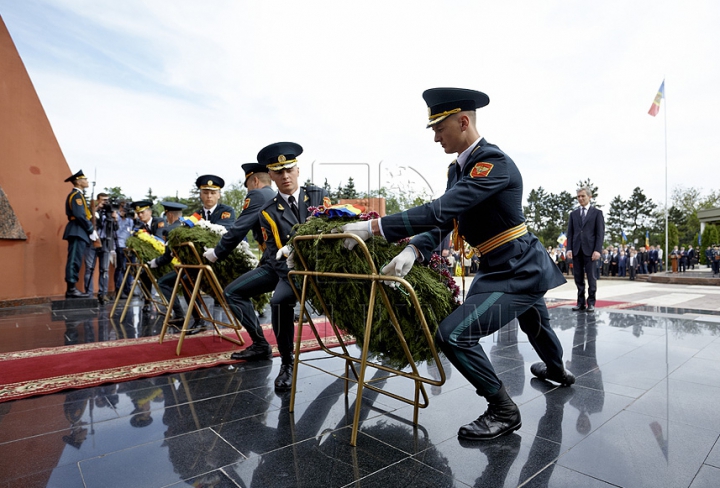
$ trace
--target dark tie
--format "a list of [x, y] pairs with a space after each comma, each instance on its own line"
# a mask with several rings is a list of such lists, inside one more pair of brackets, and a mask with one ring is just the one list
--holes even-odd
[[297, 208], [295, 197], [291, 195], [288, 197], [288, 201], [290, 205], [291, 209], [297, 220], [299, 224], [300, 223], [300, 219], [298, 207]]
[[582, 207], [581, 212], [581, 220], [584, 221], [586, 215], [586, 211], [584, 207]]
[[[210, 210], [206, 210], [206, 220], [209, 221], [210, 221], [210, 217], [211, 213]], [[583, 216], [584, 218], [584, 215]]]

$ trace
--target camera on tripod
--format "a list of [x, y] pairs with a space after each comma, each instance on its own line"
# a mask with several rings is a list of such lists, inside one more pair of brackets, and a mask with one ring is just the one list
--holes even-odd
[[135, 211], [131, 204], [132, 203], [126, 203], [123, 207], [125, 213], [125, 217], [134, 219], [135, 217]]
[[99, 209], [100, 214], [106, 217], [111, 217], [112, 213], [117, 211], [120, 207], [120, 202], [118, 198], [112, 197], [102, 204]]

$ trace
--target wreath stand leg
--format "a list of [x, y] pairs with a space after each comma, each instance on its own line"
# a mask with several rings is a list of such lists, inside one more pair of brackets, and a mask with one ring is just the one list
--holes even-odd
[[[402, 278], [382, 275], [378, 273], [365, 242], [351, 234], [327, 234], [319, 235], [295, 236], [295, 260], [301, 262], [304, 270], [291, 270], [289, 282], [301, 304], [300, 317], [297, 329], [293, 375], [289, 411], [294, 411], [298, 370], [301, 363], [336, 377], [345, 380], [345, 393], [347, 397], [350, 382], [357, 384], [357, 391], [350, 445], [356, 446], [361, 413], [362, 397], [365, 390], [384, 395], [413, 406], [413, 424], [418, 425], [419, 409], [428, 407], [429, 398], [424, 385], [442, 386], [445, 382], [446, 376], [435, 346], [433, 338], [415, 292], [410, 284]], [[320, 277], [347, 280], [370, 281], [370, 296], [362, 348], [359, 356], [353, 356], [349, 352], [345, 341], [352, 340], [340, 331], [315, 279]], [[316, 241], [353, 238], [366, 259], [371, 274], [338, 273], [317, 271], [310, 268], [297, 243], [306, 240], [322, 244]], [[421, 330], [431, 352], [432, 359], [437, 366], [439, 380], [421, 375], [412, 356], [392, 305], [383, 284], [391, 280], [406, 290], [416, 313]], [[369, 360], [369, 347], [373, 326], [373, 317], [378, 293], [380, 297], [380, 303], [386, 310], [409, 365], [410, 372]], [[301, 359], [301, 340], [306, 319], [322, 351], [331, 356], [345, 359], [345, 374], [340, 376]], [[320, 335], [305, 305], [310, 289], [321, 302], [324, 315], [333, 329], [341, 351], [329, 349]], [[409, 378], [414, 384], [414, 394], [409, 398], [384, 389], [382, 385], [387, 379], [396, 377]], [[373, 376], [370, 380], [366, 379], [368, 367], [388, 374], [384, 376]], [[299, 291], [293, 278], [302, 277], [302, 286]], [[381, 382], [381, 388], [374, 385]]]
[[[133, 282], [120, 317], [120, 323], [122, 323], [132, 300], [136, 288], [139, 287], [145, 301], [151, 303], [155, 308], [158, 313], [166, 315], [166, 322], [168, 317], [168, 303], [163, 294], [150, 268], [147, 264], [143, 263], [136, 251], [132, 249], [125, 248], [127, 266], [121, 286], [117, 292], [111, 311], [110, 316], [113, 317], [121, 299], [120, 297], [129, 277], [133, 275]], [[144, 273], [150, 282], [149, 288], [141, 279]], [[153, 296], [153, 289], [158, 297]]]
[[[212, 324], [216, 332], [221, 339], [229, 341], [239, 346], [244, 346], [245, 342], [240, 333], [242, 326], [231, 311], [223, 293], [223, 289], [211, 267], [202, 263], [200, 256], [192, 241], [180, 244], [190, 248], [193, 263], [182, 263], [175, 266], [177, 276], [169, 304], [170, 310], [178, 296], [178, 292], [182, 288], [188, 300], [188, 309], [181, 329], [175, 355], [180, 355], [185, 336], [189, 330], [189, 323], [192, 316], [191, 311], [195, 309], [200, 318]], [[203, 288], [220, 306], [229, 320], [228, 322], [215, 318], [200, 295]], [[169, 325], [169, 313], [165, 318], [159, 339], [162, 344]], [[219, 326], [230, 328], [234, 330], [237, 339], [226, 335], [220, 331]]]

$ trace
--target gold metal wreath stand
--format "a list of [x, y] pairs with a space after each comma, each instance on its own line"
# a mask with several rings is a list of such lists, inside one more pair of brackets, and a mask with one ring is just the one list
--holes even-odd
[[[187, 298], [188, 308], [181, 330], [175, 355], [180, 355], [185, 336], [188, 331], [188, 326], [192, 317], [191, 311], [194, 307], [198, 313], [200, 319], [210, 322], [221, 339], [227, 340], [241, 346], [246, 343], [240, 334], [242, 326], [231, 311], [224, 297], [223, 290], [211, 266], [202, 264], [200, 255], [192, 242], [180, 243], [180, 247], [189, 247], [194, 264], [183, 264], [175, 265], [177, 276], [167, 310], [171, 310], [176, 299], [181, 286]], [[214, 318], [205, 302], [202, 298], [198, 300], [204, 279], [212, 292], [208, 294], [220, 305], [229, 321], [227, 322]], [[169, 325], [170, 314], [166, 314], [159, 339], [162, 344]], [[218, 326], [228, 327], [235, 331], [237, 339], [222, 334]], [[176, 258], [180, 261], [177, 250], [173, 249]]]
[[[437, 353], [432, 336], [414, 290], [406, 280], [396, 277], [379, 275], [365, 242], [352, 234], [299, 235], [294, 237], [295, 249], [294, 260], [300, 262], [305, 271], [293, 270], [289, 272], [289, 281], [301, 305], [300, 315], [295, 346], [295, 355], [289, 412], [294, 412], [298, 370], [299, 365], [303, 364], [345, 380], [345, 394], [347, 395], [350, 381], [357, 384], [357, 393], [350, 444], [356, 447], [363, 392], [366, 388], [376, 393], [385, 395], [413, 406], [413, 424], [417, 425], [419, 408], [426, 408], [430, 402], [424, 385], [442, 386], [446, 380], [445, 373]], [[316, 281], [319, 277], [343, 280], [358, 280], [371, 282], [369, 303], [363, 342], [360, 355], [356, 357], [350, 354], [345, 342], [343, 333], [339, 330]], [[315, 271], [311, 269], [297, 244], [300, 241], [324, 241], [349, 238], [355, 239], [371, 271], [371, 274], [358, 274]], [[436, 379], [425, 377], [420, 374], [408, 346], [382, 282], [393, 281], [406, 290], [418, 318], [418, 323], [431, 351], [433, 360], [437, 366], [440, 378]], [[374, 331], [372, 318], [378, 293], [388, 313], [391, 322], [402, 347], [411, 371], [402, 371], [368, 359], [369, 352], [370, 336]], [[331, 357], [338, 357], [345, 360], [345, 370], [342, 376], [321, 368], [307, 361], [302, 361], [300, 356], [302, 332], [306, 318], [321, 349]], [[342, 351], [333, 351], [326, 346], [305, 306], [311, 288], [321, 303], [322, 311], [330, 324]], [[372, 384], [394, 377], [404, 377], [414, 382], [414, 395], [411, 399], [375, 386]], [[367, 367], [386, 372], [388, 376], [374, 377], [370, 381], [366, 380]], [[299, 291], [294, 282], [294, 277], [302, 277], [302, 287]]]
[[[151, 303], [159, 314], [165, 314], [167, 319], [168, 304], [151, 269], [147, 264], [143, 262], [139, 255], [135, 250], [125, 247], [124, 251], [126, 258], [126, 269], [121, 286], [116, 290], [116, 294], [110, 316], [113, 317], [121, 299], [122, 292], [130, 276], [134, 278], [121, 314], [120, 323], [122, 323], [130, 306], [135, 289], [139, 286], [145, 301]], [[150, 283], [150, 288], [140, 279], [144, 272], [148, 276]], [[157, 298], [153, 295], [153, 288], [156, 292]]]

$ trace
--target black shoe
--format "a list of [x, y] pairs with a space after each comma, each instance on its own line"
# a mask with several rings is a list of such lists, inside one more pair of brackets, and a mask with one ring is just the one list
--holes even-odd
[[583, 311], [587, 308], [584, 305], [582, 306], [578, 306], [572, 307], [572, 311], [576, 311], [575, 312], [579, 311]]
[[205, 321], [196, 317], [190, 327], [186, 333], [186, 335], [193, 335], [204, 331], [207, 329], [207, 325]]
[[67, 283], [67, 290], [65, 296], [66, 299], [85, 298], [89, 298], [88, 294], [83, 293], [79, 291], [74, 283]]
[[595, 309], [596, 308], [592, 305], [591, 305], [587, 307], [586, 312], [589, 313], [594, 313]]
[[242, 351], [231, 354], [231, 359], [235, 360], [256, 361], [272, 359], [272, 347], [268, 344], [256, 344], [254, 343]]
[[562, 386], [569, 386], [575, 383], [575, 377], [572, 373], [565, 369], [562, 372], [550, 374], [547, 369], [547, 367], [544, 362], [538, 362], [531, 365], [530, 372], [536, 377], [542, 380], [558, 383]]
[[462, 426], [458, 432], [458, 438], [468, 440], [488, 440], [512, 433], [520, 428], [522, 424], [519, 408], [510, 398], [507, 394], [504, 385], [497, 394], [487, 397], [488, 403], [488, 407], [484, 414], [472, 423]]
[[109, 301], [108, 297], [106, 295], [102, 294], [101, 294], [99, 295], [98, 296], [98, 301], [100, 305], [103, 305]]
[[293, 364], [281, 364], [280, 371], [274, 383], [276, 390], [281, 391], [286, 391], [291, 389], [292, 383], [293, 368]]

